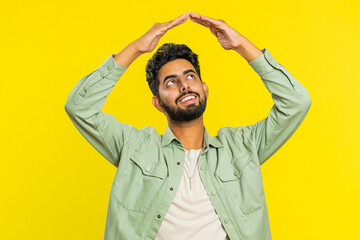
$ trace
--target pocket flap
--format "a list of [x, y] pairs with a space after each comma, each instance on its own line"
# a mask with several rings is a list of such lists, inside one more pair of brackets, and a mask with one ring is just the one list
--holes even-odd
[[216, 173], [217, 175], [223, 182], [226, 181], [236, 180], [240, 178], [242, 174], [243, 170], [244, 167], [248, 164], [250, 160], [249, 159], [245, 162], [243, 163], [239, 161], [238, 162], [236, 157], [229, 165], [228, 165], [221, 169]]
[[146, 154], [136, 150], [135, 151], [130, 157], [130, 158], [135, 164], [139, 166], [143, 174], [149, 176], [157, 177], [161, 179], [164, 179], [167, 175], [167, 171], [166, 167], [155, 161], [150, 159]]
[[226, 181], [235, 180], [239, 179], [242, 173], [241, 169], [238, 169], [232, 162], [231, 164], [222, 169], [221, 171], [217, 172], [218, 177], [223, 181]]

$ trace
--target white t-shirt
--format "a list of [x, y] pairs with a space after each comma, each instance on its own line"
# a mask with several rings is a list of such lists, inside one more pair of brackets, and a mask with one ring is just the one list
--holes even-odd
[[[210, 200], [202, 183], [198, 170], [197, 161], [200, 155], [201, 149], [194, 149], [186, 150], [185, 148], [185, 161], [183, 173], [179, 187], [172, 203], [164, 218], [157, 235], [156, 240], [202, 240], [206, 239], [211, 240], [225, 240], [229, 239]], [[193, 179], [191, 184], [188, 175]]]

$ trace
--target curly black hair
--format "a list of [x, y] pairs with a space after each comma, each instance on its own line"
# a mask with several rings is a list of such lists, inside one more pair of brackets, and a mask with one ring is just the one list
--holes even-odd
[[146, 67], [146, 80], [148, 83], [150, 89], [154, 96], [156, 96], [160, 98], [159, 93], [159, 84], [160, 82], [157, 75], [160, 68], [167, 63], [174, 60], [179, 58], [188, 60], [194, 67], [202, 83], [200, 72], [200, 68], [198, 59], [198, 55], [193, 52], [187, 45], [183, 44], [166, 43], [159, 47], [156, 52], [152, 58], [148, 60]]

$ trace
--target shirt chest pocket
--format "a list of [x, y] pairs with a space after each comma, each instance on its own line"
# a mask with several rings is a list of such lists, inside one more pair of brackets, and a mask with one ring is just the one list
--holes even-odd
[[250, 158], [246, 159], [242, 159], [236, 158], [232, 160], [232, 162], [216, 173], [221, 182], [224, 191], [228, 194], [232, 201], [239, 210], [244, 214], [249, 214], [260, 208], [264, 205], [265, 201], [263, 185], [260, 166], [256, 165]]
[[130, 210], [146, 213], [150, 206], [157, 196], [167, 177], [168, 173], [165, 163], [161, 163], [154, 159], [148, 157], [148, 155], [142, 152], [135, 150], [129, 157], [129, 164], [122, 173], [117, 173], [111, 190], [123, 208]]

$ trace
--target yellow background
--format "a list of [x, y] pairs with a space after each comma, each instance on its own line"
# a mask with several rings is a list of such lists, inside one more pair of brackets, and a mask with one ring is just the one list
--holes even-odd
[[[312, 105], [305, 120], [289, 141], [261, 167], [273, 239], [279, 240], [330, 239], [358, 239], [360, 207], [360, 161], [359, 63], [360, 23], [358, 18], [359, 4], [354, 1], [154, 1], [41, 1], [31, 2], [21, 0], [3, 4], [0, 11], [1, 29], [1, 155], [0, 178], [1, 189], [0, 208], [0, 239], [103, 239], [109, 195], [116, 168], [98, 153], [80, 134], [67, 116], [64, 107], [68, 95], [79, 80], [94, 70], [112, 53], [116, 54], [129, 43], [140, 37], [156, 22], [169, 21], [188, 11], [223, 20], [261, 49], [266, 47], [274, 58], [308, 89], [312, 100]], [[209, 99], [203, 122], [212, 136], [222, 127], [253, 124], [267, 116], [273, 104], [271, 97], [260, 78], [238, 53], [223, 49], [208, 29], [189, 20], [185, 23], [171, 30], [161, 39], [158, 47], [166, 42], [185, 43], [199, 56], [202, 77], [209, 87]], [[145, 65], [154, 52], [143, 55], [133, 62], [109, 96], [103, 110], [121, 121], [138, 127], [153, 126], [162, 134], [167, 125], [165, 116], [156, 110], [151, 103], [152, 96], [145, 79]]]

